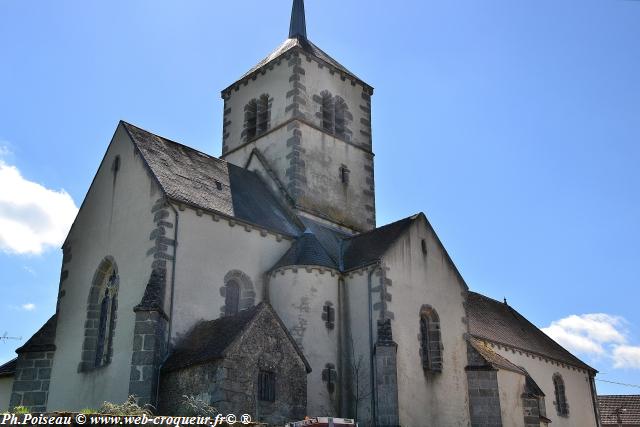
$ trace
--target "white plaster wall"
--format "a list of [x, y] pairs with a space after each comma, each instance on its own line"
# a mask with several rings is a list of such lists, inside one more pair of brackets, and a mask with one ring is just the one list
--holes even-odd
[[[72, 260], [64, 266], [69, 272], [68, 279], [62, 282], [61, 289], [65, 295], [60, 300], [57, 324], [56, 345], [57, 349], [53, 365], [48, 404], [48, 410], [78, 410], [86, 407], [97, 408], [105, 401], [124, 402], [128, 395], [131, 357], [133, 341], [134, 315], [133, 308], [141, 301], [151, 270], [152, 257], [147, 256], [146, 251], [154, 245], [149, 239], [149, 234], [154, 229], [152, 204], [162, 195], [152, 180], [124, 130], [119, 126], [67, 239], [71, 247]], [[87, 314], [87, 304], [93, 277], [101, 261], [108, 255], [114, 256], [120, 278], [119, 287], [117, 321], [113, 344], [113, 360], [109, 365], [89, 373], [78, 373], [84, 337], [84, 326]], [[121, 159], [121, 166], [114, 184], [112, 162], [117, 154]]]
[[[565, 427], [574, 426], [587, 427], [596, 426], [595, 414], [592, 401], [589, 377], [585, 371], [580, 371], [559, 366], [554, 362], [541, 360], [537, 357], [529, 356], [516, 350], [507, 350], [503, 347], [499, 348], [497, 346], [492, 349], [515, 364], [524, 368], [543, 391], [545, 395], [547, 417], [552, 420], [553, 427]], [[561, 374], [565, 383], [566, 395], [569, 406], [569, 417], [559, 417], [554, 405], [555, 397], [552, 377], [556, 372]]]
[[282, 127], [258, 139], [251, 144], [246, 145], [225, 157], [225, 160], [233, 164], [244, 167], [253, 149], [258, 148], [268, 161], [269, 165], [280, 181], [284, 184], [288, 183], [288, 179], [285, 175], [285, 171], [289, 166], [289, 161], [285, 155], [290, 152], [290, 148], [286, 146], [286, 140], [291, 137], [291, 132], [287, 131], [286, 127]]
[[[354, 366], [361, 360], [359, 379], [361, 385], [357, 400], [357, 420], [364, 425], [369, 425], [372, 415], [372, 403], [373, 393], [371, 387], [371, 342], [375, 343], [376, 327], [376, 318], [374, 314], [372, 321], [373, 326], [370, 330], [369, 325], [368, 280], [374, 267], [353, 272], [345, 277], [345, 321], [347, 325], [345, 329], [345, 345], [348, 358], [348, 365], [346, 369], [354, 370]], [[355, 411], [347, 414], [351, 417], [356, 417]], [[351, 373], [353, 383], [356, 374]], [[350, 400], [356, 400], [352, 393]], [[373, 279], [377, 278], [373, 274]], [[370, 331], [373, 335], [371, 339]]]
[[263, 236], [260, 231], [249, 228], [249, 232], [240, 222], [230, 227], [230, 222], [221, 218], [216, 222], [211, 215], [205, 214], [198, 216], [195, 210], [187, 209], [179, 212], [178, 238], [179, 244], [177, 249], [174, 303], [172, 328], [172, 342], [178, 339], [200, 320], [216, 320], [220, 315], [224, 300], [219, 289], [224, 286], [225, 275], [232, 270], [239, 270], [248, 275], [254, 286], [256, 304], [263, 300], [264, 292], [264, 273], [276, 263], [291, 245], [291, 241], [286, 239], [277, 239], [275, 235], [267, 234]]
[[[339, 368], [338, 353], [338, 325], [340, 321], [338, 314], [338, 275], [315, 267], [309, 272], [302, 266], [295, 273], [292, 269], [282, 269], [269, 279], [269, 292], [271, 304], [300, 346], [312, 369], [307, 378], [307, 413], [311, 416], [336, 416], [338, 405], [337, 398], [338, 384], [331, 395], [322, 379], [322, 372], [328, 362]], [[331, 302], [336, 310], [336, 321], [333, 331], [326, 328], [322, 315], [324, 306], [327, 301]]]
[[9, 407], [13, 383], [13, 375], [8, 377], [0, 377], [0, 413], [8, 411]]
[[524, 427], [524, 412], [522, 399], [522, 395], [524, 391], [525, 383], [525, 376], [515, 372], [504, 370], [499, 370], [497, 374], [498, 379], [500, 402], [502, 422], [504, 427]]
[[[365, 166], [372, 165], [370, 156], [365, 152], [334, 137], [303, 124], [300, 129], [303, 133], [302, 146], [305, 151], [304, 159], [306, 163], [305, 171], [307, 182], [304, 193], [298, 204], [314, 212], [327, 215], [341, 224], [364, 230], [374, 228], [365, 222], [373, 213], [364, 206], [375, 207], [373, 197], [363, 192], [371, 187], [367, 180], [372, 175], [365, 170]], [[350, 171], [348, 184], [342, 183], [340, 169], [342, 164], [347, 165]]]
[[[435, 235], [427, 225], [422, 214], [385, 255], [383, 261], [388, 270], [387, 277], [393, 281], [390, 289], [392, 299], [388, 306], [396, 317], [392, 323], [394, 338], [398, 345], [398, 375], [400, 424], [407, 427], [428, 426], [465, 426], [469, 425], [468, 394], [465, 368], [467, 364], [465, 335], [467, 327], [463, 320], [465, 314], [462, 295], [466, 288], [446, 256]], [[419, 314], [422, 304], [429, 304], [439, 313], [443, 348], [443, 373], [425, 373], [421, 365], [419, 336], [420, 332]], [[429, 254], [424, 255], [421, 248], [421, 239], [426, 239]]]

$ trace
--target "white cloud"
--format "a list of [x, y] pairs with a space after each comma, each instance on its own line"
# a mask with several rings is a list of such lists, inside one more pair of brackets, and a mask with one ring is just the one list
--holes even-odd
[[37, 183], [25, 179], [17, 168], [0, 160], [0, 249], [6, 252], [20, 254], [39, 254], [49, 247], [58, 247], [62, 244], [71, 224], [78, 210], [70, 195], [64, 190], [59, 191], [51, 190]]
[[22, 305], [21, 308], [26, 311], [33, 311], [36, 309], [36, 305], [32, 303], [29, 303]]
[[552, 322], [550, 326], [541, 330], [570, 351], [587, 355], [611, 360], [614, 368], [625, 368], [640, 369], [640, 346], [628, 345], [628, 333], [625, 327], [627, 323], [622, 317], [599, 313], [595, 314], [574, 315]]
[[621, 345], [614, 348], [612, 355], [614, 363], [614, 368], [627, 368], [640, 369], [640, 346]]

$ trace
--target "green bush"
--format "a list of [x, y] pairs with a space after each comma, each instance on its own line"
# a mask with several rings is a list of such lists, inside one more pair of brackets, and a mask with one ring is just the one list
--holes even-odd
[[104, 402], [102, 406], [98, 411], [100, 414], [122, 416], [139, 416], [144, 415], [151, 416], [152, 414], [151, 410], [147, 407], [144, 408], [139, 406], [137, 402], [136, 397], [132, 395], [127, 400], [127, 401], [121, 404], [116, 404], [109, 402]]
[[178, 415], [182, 416], [197, 417], [199, 416], [204, 417], [213, 417], [217, 414], [217, 410], [201, 399], [194, 396], [188, 396], [184, 395], [186, 396], [182, 396], [183, 400], [179, 410], [180, 413]]

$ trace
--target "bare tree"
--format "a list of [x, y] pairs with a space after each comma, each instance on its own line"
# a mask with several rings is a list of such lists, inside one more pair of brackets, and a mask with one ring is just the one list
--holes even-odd
[[358, 410], [360, 403], [366, 399], [370, 398], [372, 394], [367, 368], [363, 354], [356, 355], [353, 337], [349, 336], [350, 354], [349, 363], [351, 370], [352, 380], [346, 388], [355, 407], [354, 415], [354, 419], [358, 421]]

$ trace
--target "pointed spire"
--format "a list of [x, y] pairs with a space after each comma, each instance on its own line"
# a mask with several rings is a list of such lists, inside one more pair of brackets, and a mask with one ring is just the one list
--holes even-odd
[[306, 28], [306, 24], [304, 6], [304, 0], [294, 0], [292, 10], [290, 27], [289, 38], [302, 37], [300, 38], [307, 39]]

